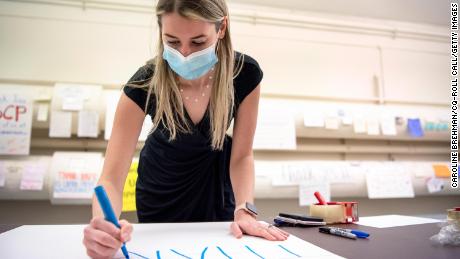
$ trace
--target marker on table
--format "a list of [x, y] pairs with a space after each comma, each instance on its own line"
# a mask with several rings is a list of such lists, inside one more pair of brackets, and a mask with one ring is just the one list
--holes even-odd
[[333, 227], [330, 228], [334, 228], [351, 233], [356, 235], [358, 239], [359, 238], [366, 238], [370, 236], [370, 234], [363, 231], [351, 229], [348, 229]]
[[[121, 228], [116, 217], [112, 207], [110, 201], [104, 188], [101, 184], [100, 186], [95, 187], [95, 193], [99, 203], [105, 216], [105, 220], [106, 220], [114, 224], [117, 228]], [[129, 255], [126, 247], [124, 243], [123, 244], [121, 248], [121, 249], [124, 255], [127, 259], [129, 259]]]
[[357, 236], [354, 234], [350, 233], [346, 231], [341, 230], [337, 228], [329, 227], [320, 227], [319, 230], [319, 232], [324, 233], [335, 235], [352, 239], [355, 239], [356, 241]]

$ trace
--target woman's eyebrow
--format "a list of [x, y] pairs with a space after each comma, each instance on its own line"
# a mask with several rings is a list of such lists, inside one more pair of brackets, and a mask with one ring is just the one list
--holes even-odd
[[[201, 35], [198, 35], [194, 37], [190, 38], [192, 39], [196, 39], [201, 38], [207, 36], [203, 34], [199, 34]], [[167, 33], [163, 34], [168, 37], [178, 39], [177, 37]]]

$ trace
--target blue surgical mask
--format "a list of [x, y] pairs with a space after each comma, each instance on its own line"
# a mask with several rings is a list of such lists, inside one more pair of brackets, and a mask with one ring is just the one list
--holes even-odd
[[215, 49], [216, 43], [215, 43], [207, 48], [193, 53], [185, 57], [181, 53], [175, 49], [169, 46], [164, 42], [163, 44], [164, 46], [163, 59], [167, 61], [172, 70], [182, 77], [187, 80], [193, 80], [198, 78], [202, 76], [208, 72], [218, 61], [218, 59], [215, 53]]

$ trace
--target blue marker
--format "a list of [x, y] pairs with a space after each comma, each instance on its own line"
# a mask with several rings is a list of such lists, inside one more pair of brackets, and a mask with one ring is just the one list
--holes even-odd
[[370, 236], [371, 235], [367, 233], [362, 231], [356, 230], [346, 230], [349, 231], [349, 232], [354, 234], [359, 238], [366, 238]]
[[337, 229], [348, 232], [354, 234], [359, 238], [366, 238], [370, 236], [371, 235], [363, 231], [351, 229], [337, 228], [335, 229]]
[[[114, 224], [117, 228], [121, 228], [116, 217], [112, 207], [110, 201], [104, 188], [101, 184], [100, 186], [95, 187], [95, 192], [96, 196], [105, 216], [105, 220], [106, 220]], [[121, 249], [124, 255], [127, 259], [129, 259], [129, 255], [126, 247], [124, 243], [123, 244], [121, 248]]]

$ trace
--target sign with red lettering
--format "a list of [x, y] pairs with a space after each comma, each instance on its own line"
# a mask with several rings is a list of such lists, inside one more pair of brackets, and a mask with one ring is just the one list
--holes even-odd
[[0, 155], [29, 155], [32, 120], [32, 99], [23, 94], [8, 92], [10, 93], [0, 92]]
[[53, 155], [50, 171], [53, 181], [51, 202], [56, 204], [75, 203], [83, 202], [89, 203], [94, 192], [94, 188], [96, 184], [102, 169], [102, 153], [98, 152], [55, 152]]

